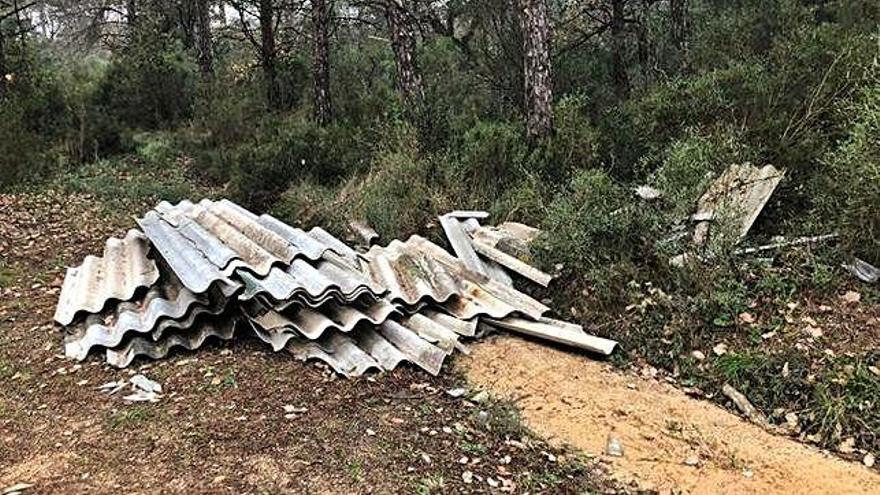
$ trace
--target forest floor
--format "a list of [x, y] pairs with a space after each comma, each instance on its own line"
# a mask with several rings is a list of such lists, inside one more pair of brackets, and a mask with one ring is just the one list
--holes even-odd
[[[127, 198], [44, 191], [0, 196], [0, 490], [22, 482], [37, 493], [110, 492], [293, 493], [632, 493], [640, 490], [697, 493], [879, 493], [880, 475], [856, 462], [849, 462], [747, 422], [707, 401], [693, 398], [657, 377], [645, 378], [574, 353], [509, 337], [494, 338], [473, 345], [471, 357], [457, 357], [439, 378], [405, 366], [391, 373], [344, 381], [317, 364], [303, 364], [247, 338], [208, 346], [197, 353], [178, 352], [164, 360], [120, 372], [92, 357], [79, 365], [63, 358], [62, 335], [51, 319], [66, 266], [77, 266], [85, 255], [99, 253], [107, 236], [121, 236], [148, 204]], [[97, 386], [139, 372], [161, 382], [167, 395], [158, 403], [134, 405], [96, 391]], [[445, 393], [458, 387], [490, 391], [491, 399], [477, 402]], [[609, 434], [622, 440], [624, 457], [603, 455]], [[120, 177], [99, 186], [103, 189], [130, 179]], [[138, 190], [154, 186], [135, 177]]]

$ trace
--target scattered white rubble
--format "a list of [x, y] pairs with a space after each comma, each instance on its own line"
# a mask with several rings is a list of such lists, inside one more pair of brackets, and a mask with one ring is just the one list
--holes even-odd
[[471, 401], [479, 404], [486, 403], [489, 399], [489, 395], [487, 391], [483, 390], [482, 390], [471, 397]]
[[463, 396], [467, 393], [467, 389], [465, 388], [454, 388], [446, 391], [447, 395], [448, 395], [454, 398], [459, 398]]
[[617, 457], [624, 457], [624, 449], [621, 440], [617, 437], [611, 434], [607, 436], [605, 451], [606, 455]]
[[642, 185], [637, 187], [635, 191], [637, 196], [643, 199], [648, 201], [652, 201], [658, 199], [662, 196], [662, 192], [650, 186], [646, 185]]
[[854, 258], [851, 263], [846, 263], [842, 265], [847, 271], [860, 280], [867, 283], [877, 283], [880, 278], [880, 268], [878, 268], [865, 261], [858, 258]]
[[471, 471], [467, 470], [462, 473], [462, 480], [465, 484], [469, 484], [473, 483], [474, 475]]
[[3, 489], [2, 495], [18, 495], [31, 488], [35, 485], [32, 484], [24, 483], [17, 483]]
[[163, 397], [161, 385], [157, 382], [150, 379], [141, 374], [133, 375], [129, 380], [133, 393], [123, 397], [123, 400], [130, 402], [157, 402]]
[[729, 384], [725, 383], [722, 387], [722, 393], [729, 398], [748, 419], [758, 424], [767, 424], [766, 419], [760, 411], [752, 405], [750, 401], [744, 395]]
[[141, 374], [133, 375], [129, 380], [133, 387], [140, 389], [146, 392], [162, 393], [162, 389], [161, 385], [157, 382], [152, 380]]

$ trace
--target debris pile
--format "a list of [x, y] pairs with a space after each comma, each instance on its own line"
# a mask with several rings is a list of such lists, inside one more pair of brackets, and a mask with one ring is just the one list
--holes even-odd
[[456, 349], [465, 350], [462, 339], [473, 338], [486, 325], [527, 334], [609, 355], [617, 343], [586, 334], [580, 326], [544, 317], [550, 308], [513, 287], [511, 272], [547, 286], [551, 277], [526, 263], [527, 243], [539, 233], [528, 226], [510, 223], [494, 227], [479, 226], [484, 212], [453, 212], [440, 220], [457, 257], [419, 236], [358, 252], [318, 226], [307, 232], [290, 226], [267, 214], [258, 216], [227, 200], [183, 201], [175, 206], [164, 201], [137, 221], [140, 230], [133, 229], [122, 239], [108, 239], [102, 257], [88, 256], [80, 267], [68, 269], [54, 319], [65, 328], [65, 354], [81, 361], [95, 348], [104, 349], [107, 363], [124, 368], [140, 357], [160, 359], [176, 347], [195, 350], [211, 337], [227, 341], [243, 328], [278, 351], [286, 351], [301, 360], [320, 359], [345, 376], [357, 376], [370, 369], [390, 370], [405, 360], [433, 373], [438, 374], [446, 357]]

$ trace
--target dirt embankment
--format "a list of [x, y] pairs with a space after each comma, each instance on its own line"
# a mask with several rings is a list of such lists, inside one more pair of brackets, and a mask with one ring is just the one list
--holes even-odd
[[859, 464], [847, 462], [790, 439], [772, 434], [710, 403], [691, 398], [668, 384], [612, 370], [610, 366], [584, 357], [511, 337], [502, 337], [474, 346], [472, 355], [461, 362], [471, 382], [517, 403], [527, 424], [539, 434], [558, 443], [568, 443], [592, 455], [603, 455], [609, 435], [620, 438], [624, 449], [624, 457], [607, 457], [615, 474], [622, 479], [637, 480], [641, 487], [666, 492], [705, 494], [727, 493], [748, 494], [857, 494], [880, 493], [880, 476]]

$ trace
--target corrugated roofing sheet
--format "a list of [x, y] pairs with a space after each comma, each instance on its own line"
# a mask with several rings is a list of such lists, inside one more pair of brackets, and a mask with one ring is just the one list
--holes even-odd
[[[289, 226], [268, 215], [258, 216], [228, 201], [202, 201], [197, 204], [185, 201], [175, 205], [163, 202], [138, 221], [145, 234], [131, 231], [125, 240], [109, 240], [104, 262], [88, 259], [82, 274], [73, 271], [57, 312], [76, 311], [77, 302], [69, 296], [74, 287], [97, 287], [103, 294], [88, 296], [97, 300], [79, 305], [95, 309], [86, 321], [68, 329], [66, 352], [71, 357], [82, 360], [94, 346], [107, 347], [106, 358], [113, 366], [126, 367], [139, 355], [159, 359], [176, 347], [196, 349], [210, 337], [232, 339], [236, 323], [245, 320], [256, 335], [277, 351], [286, 349], [299, 359], [320, 359], [345, 376], [358, 375], [369, 369], [390, 370], [405, 360], [437, 375], [447, 355], [463, 347], [461, 337], [475, 337], [480, 316], [499, 326], [568, 343], [606, 345], [587, 337], [578, 326], [541, 318], [549, 308], [513, 287], [503, 265], [533, 279], [544, 280], [541, 273], [515, 257], [497, 250], [499, 236], [517, 239], [532, 235], [529, 230], [484, 234], [475, 216], [486, 217], [485, 212], [454, 212], [442, 221], [461, 260], [421, 236], [374, 247], [361, 255], [319, 227], [307, 232]], [[152, 286], [141, 298], [104, 309], [107, 298], [120, 298], [132, 286]], [[140, 278], [127, 274], [151, 263]], [[159, 266], [146, 257], [151, 243]], [[114, 278], [108, 289], [93, 281]], [[112, 261], [115, 273], [105, 276]]]
[[342, 264], [327, 260], [312, 262], [295, 259], [287, 269], [274, 268], [265, 276], [261, 277], [244, 271], [236, 275], [244, 282], [245, 289], [239, 297], [240, 300], [248, 300], [258, 295], [267, 295], [277, 301], [289, 300], [299, 295], [315, 300], [323, 300], [330, 294], [342, 300], [352, 300], [367, 292], [380, 296], [386, 293], [387, 289], [366, 277], [360, 272]]
[[275, 310], [269, 305], [254, 301], [244, 307], [244, 311], [250, 321], [258, 327], [258, 336], [279, 351], [289, 339], [282, 334], [305, 337], [311, 340], [317, 339], [330, 329], [346, 333], [351, 332], [358, 324], [365, 323], [377, 325], [382, 323], [399, 310], [396, 306], [385, 300], [376, 300], [371, 302], [348, 303], [344, 305], [331, 300], [317, 308], [301, 307], [289, 308], [283, 312]]
[[405, 242], [394, 241], [385, 247], [373, 247], [364, 255], [368, 261], [365, 267], [366, 271], [373, 280], [389, 289], [389, 298], [410, 305], [427, 300], [444, 304], [444, 308], [458, 318], [467, 320], [480, 315], [485, 315], [500, 318], [515, 313], [521, 313], [537, 319], [550, 309], [522, 292], [468, 269], [461, 260], [454, 257], [435, 244], [420, 236], [413, 236]]
[[414, 331], [395, 321], [389, 320], [376, 327], [366, 327], [354, 334], [348, 335], [335, 331], [329, 332], [317, 340], [296, 339], [289, 342], [286, 348], [292, 354], [301, 360], [318, 359], [325, 362], [338, 372], [346, 376], [357, 376], [371, 369], [382, 370], [392, 370], [404, 361], [411, 362], [433, 375], [438, 374], [448, 353], [421, 337]]
[[128, 338], [120, 347], [106, 350], [106, 361], [115, 367], [126, 368], [137, 356], [145, 356], [155, 360], [167, 356], [171, 349], [178, 347], [193, 350], [202, 346], [208, 338], [215, 337], [221, 340], [229, 340], [233, 337], [238, 319], [231, 316], [210, 318], [185, 331], [170, 334], [158, 342], [143, 336], [136, 336]]
[[125, 301], [133, 297], [138, 288], [148, 287], [157, 281], [159, 273], [155, 262], [148, 257], [149, 244], [145, 236], [137, 230], [130, 230], [123, 239], [113, 238], [107, 239], [102, 257], [87, 256], [81, 266], [67, 270], [54, 318], [60, 324], [69, 326], [81, 313], [98, 313], [102, 311], [109, 300]]

